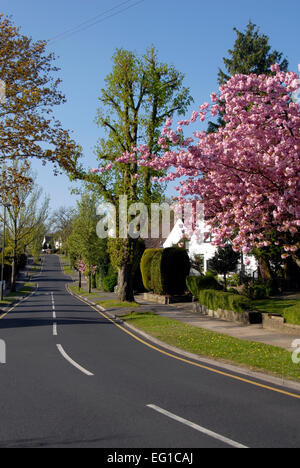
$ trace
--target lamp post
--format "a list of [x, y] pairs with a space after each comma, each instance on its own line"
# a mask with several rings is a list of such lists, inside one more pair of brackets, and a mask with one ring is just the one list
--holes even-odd
[[2, 301], [3, 299], [4, 290], [3, 286], [4, 278], [4, 260], [5, 242], [5, 238], [6, 218], [6, 209], [10, 207], [12, 205], [3, 203], [4, 211], [3, 230], [2, 249], [2, 257], [1, 276], [0, 300]]

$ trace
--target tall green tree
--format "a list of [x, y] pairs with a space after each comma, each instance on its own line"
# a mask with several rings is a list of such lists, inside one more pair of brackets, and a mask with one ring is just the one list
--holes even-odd
[[[63, 128], [59, 121], [53, 116], [53, 108], [65, 102], [65, 97], [59, 90], [60, 80], [57, 76], [58, 69], [55, 64], [55, 55], [47, 52], [47, 41], [41, 41], [34, 42], [31, 38], [23, 35], [18, 27], [14, 25], [11, 19], [0, 13], [0, 77], [5, 86], [5, 97], [0, 100], [0, 163], [18, 160], [27, 161], [34, 157], [54, 163], [54, 171], [58, 170], [59, 166], [65, 167], [72, 163], [72, 158], [75, 152], [75, 144], [71, 141], [69, 132]], [[0, 189], [8, 191], [9, 187], [5, 180], [0, 182]], [[7, 172], [10, 176], [11, 166], [7, 166]], [[23, 176], [19, 172], [19, 177]]]
[[[5, 203], [10, 205], [7, 218], [8, 238], [8, 244], [12, 252], [12, 263], [11, 290], [15, 291], [16, 284], [17, 264], [18, 254], [26, 252], [26, 247], [32, 243], [36, 237], [40, 237], [40, 231], [44, 231], [44, 225], [48, 217], [49, 201], [47, 197], [41, 202], [42, 189], [36, 185], [34, 176], [26, 164], [25, 166], [15, 162], [13, 166], [17, 172], [23, 173], [26, 178], [31, 181], [30, 186], [16, 185], [9, 191], [2, 194], [2, 199]], [[0, 219], [3, 220], [2, 214], [0, 214]]]
[[70, 208], [63, 206], [60, 207], [53, 212], [49, 221], [49, 224], [51, 228], [51, 232], [55, 233], [55, 237], [59, 239], [62, 244], [63, 248], [64, 248], [68, 237], [72, 234], [72, 223], [76, 213], [74, 208]]
[[[141, 144], [149, 145], [150, 151], [159, 153], [158, 142], [161, 127], [168, 117], [172, 117], [175, 113], [184, 114], [192, 100], [189, 89], [183, 86], [184, 75], [176, 70], [174, 66], [159, 62], [156, 49], [150, 48], [142, 58], [129, 50], [117, 49], [113, 57], [113, 70], [105, 79], [105, 88], [101, 90], [100, 100], [101, 106], [98, 111], [96, 121], [100, 128], [106, 132], [106, 136], [100, 139], [96, 149], [99, 163], [98, 172], [101, 168], [104, 172], [91, 174], [84, 171], [83, 167], [78, 164], [72, 173], [74, 178], [84, 179], [88, 183], [90, 188], [103, 200], [111, 202], [118, 206], [120, 197], [126, 194], [129, 203], [142, 202], [148, 205], [152, 202], [161, 200], [163, 191], [161, 185], [153, 181], [153, 177], [161, 174], [153, 169], [139, 167], [133, 150]], [[135, 239], [109, 239], [109, 249], [114, 266], [118, 268], [118, 291], [120, 300], [133, 300], [132, 278], [133, 274], [133, 261], [136, 244]], [[132, 155], [130, 159], [125, 161], [116, 161], [125, 153]]]
[[88, 276], [89, 282], [88, 281], [89, 292], [91, 292], [92, 277], [93, 271], [93, 267], [97, 267], [103, 262], [107, 263], [107, 258], [106, 241], [97, 237], [96, 229], [98, 218], [96, 211], [96, 198], [87, 193], [86, 192], [78, 203], [78, 214], [73, 218], [72, 232], [67, 241], [69, 255], [72, 259], [74, 264], [79, 260], [82, 260], [86, 266], [86, 272]]
[[240, 257], [240, 253], [234, 252], [231, 245], [227, 245], [227, 246], [223, 248], [219, 247], [213, 258], [209, 260], [209, 264], [211, 269], [215, 270], [219, 274], [223, 274], [225, 289], [227, 289], [227, 277], [228, 273], [233, 272], [236, 270]]
[[[219, 68], [218, 75], [218, 81], [219, 85], [223, 85], [233, 76], [237, 74], [272, 74], [270, 67], [275, 63], [278, 63], [283, 71], [287, 71], [288, 67], [288, 60], [282, 56], [284, 54], [276, 50], [272, 50], [270, 43], [270, 38], [266, 35], [260, 32], [260, 28], [250, 20], [244, 31], [240, 31], [236, 28], [232, 29], [236, 32], [236, 39], [233, 48], [228, 50], [228, 57], [223, 57], [223, 61], [225, 66], [225, 70]], [[217, 131], [219, 127], [225, 125], [221, 115], [219, 116], [218, 123], [209, 122], [208, 132], [211, 133]]]
[[229, 58], [222, 58], [226, 69], [226, 72], [219, 68], [218, 77], [218, 81], [220, 85], [224, 84], [233, 76], [237, 74], [270, 74], [271, 72], [270, 68], [274, 63], [278, 63], [283, 71], [287, 71], [288, 67], [288, 63], [287, 59], [283, 57], [283, 53], [276, 50], [272, 50], [270, 43], [270, 38], [266, 35], [260, 32], [260, 28], [251, 21], [250, 20], [244, 32], [240, 31], [236, 28], [234, 28], [237, 37], [236, 38], [233, 49], [228, 50]]

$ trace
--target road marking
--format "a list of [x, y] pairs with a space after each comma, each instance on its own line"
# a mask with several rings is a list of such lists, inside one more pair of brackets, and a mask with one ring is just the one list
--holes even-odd
[[226, 444], [235, 448], [240, 448], [247, 449], [248, 447], [221, 435], [207, 429], [201, 426], [167, 411], [155, 405], [149, 404], [146, 406], [174, 420], [194, 429], [210, 437], [220, 441]]
[[[118, 324], [112, 319], [104, 313], [99, 311], [99, 310], [83, 299], [74, 294], [68, 290], [66, 284], [66, 289], [70, 295], [72, 295], [78, 299], [86, 304], [100, 315], [105, 318], [112, 323], [117, 327], [132, 337], [146, 346], [165, 355], [182, 362], [188, 363], [189, 364], [226, 377], [261, 388], [277, 393], [285, 395], [293, 398], [300, 399], [300, 395], [296, 394], [283, 390], [272, 387], [268, 385], [257, 382], [226, 372], [189, 360], [176, 355], [159, 348], [147, 342], [125, 328], [125, 327]], [[218, 364], [216, 361], [216, 367]]]
[[[55, 303], [54, 301], [53, 292], [51, 292], [52, 308], [53, 312], [52, 316], [53, 314], [53, 319], [56, 319]], [[53, 325], [53, 335], [56, 336], [57, 336], [57, 324], [55, 322]], [[54, 329], [55, 331], [56, 333], [54, 333]]]
[[62, 356], [71, 364], [76, 368], [86, 375], [89, 376], [94, 376], [94, 374], [85, 369], [69, 357], [60, 344], [57, 344], [57, 347]]

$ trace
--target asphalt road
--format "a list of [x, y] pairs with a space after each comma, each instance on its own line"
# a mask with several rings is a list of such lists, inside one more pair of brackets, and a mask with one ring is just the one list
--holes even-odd
[[0, 339], [5, 340], [7, 349], [7, 364], [0, 364], [0, 447], [94, 447], [117, 448], [219, 448], [242, 446], [249, 447], [300, 447], [299, 415], [300, 399], [262, 388], [179, 361], [145, 345], [66, 291], [65, 286], [68, 279], [61, 271], [58, 256], [46, 256], [43, 270], [38, 280], [39, 287], [33, 295], [0, 320]]

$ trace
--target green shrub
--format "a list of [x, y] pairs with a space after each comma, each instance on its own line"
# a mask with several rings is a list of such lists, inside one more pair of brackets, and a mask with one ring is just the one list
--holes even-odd
[[205, 276], [211, 277], [215, 277], [213, 278], [217, 279], [218, 275], [217, 271], [213, 269], [208, 269], [205, 274]]
[[18, 271], [25, 268], [25, 267], [27, 263], [27, 256], [24, 254], [20, 254], [19, 256], [18, 254], [17, 261], [17, 269]]
[[217, 280], [212, 276], [188, 276], [186, 279], [186, 284], [190, 292], [191, 292], [194, 297], [198, 297], [199, 295], [200, 290], [207, 289], [205, 290], [209, 289], [222, 290], [223, 288]]
[[133, 287], [135, 292], [141, 292], [145, 290], [143, 283], [140, 266], [142, 257], [145, 250], [145, 241], [142, 239], [137, 239], [134, 251], [134, 254], [132, 267]]
[[166, 294], [183, 294], [186, 290], [186, 278], [189, 274], [190, 270], [190, 260], [186, 250], [181, 248], [175, 247], [171, 247], [163, 250], [161, 265], [162, 283]]
[[154, 255], [151, 262], [151, 289], [157, 294], [163, 295], [164, 294], [175, 294], [179, 295], [184, 293], [186, 289], [186, 278], [190, 270], [190, 261], [186, 250], [176, 247], [171, 247], [164, 249], [158, 250]]
[[108, 266], [107, 274], [102, 280], [102, 282], [103, 290], [107, 292], [113, 292], [116, 285], [117, 285], [118, 281], [118, 275], [111, 263]]
[[267, 294], [267, 289], [265, 285], [260, 285], [258, 284], [254, 286], [253, 291], [253, 299], [257, 300], [261, 299], [265, 299], [268, 295]]
[[140, 266], [142, 277], [143, 284], [146, 290], [150, 291], [151, 289], [152, 291], [151, 272], [151, 265], [152, 259], [157, 252], [161, 250], [159, 249], [146, 249], [143, 254], [141, 259]]
[[279, 293], [279, 290], [278, 285], [276, 280], [272, 279], [271, 279], [267, 281], [266, 286], [266, 291], [267, 297], [269, 297], [275, 295]]
[[239, 275], [237, 274], [232, 274], [227, 277], [227, 282], [228, 286], [238, 286], [240, 282], [239, 279]]
[[283, 311], [282, 315], [285, 319], [286, 323], [290, 324], [299, 325], [300, 325], [300, 301], [298, 301], [298, 303], [291, 307], [290, 307], [284, 311]]
[[115, 287], [117, 284], [117, 274], [115, 273], [113, 273], [103, 278], [102, 282], [104, 291], [109, 292], [113, 292]]
[[234, 288], [230, 288], [226, 291], [232, 294], [240, 295], [240, 293]]
[[208, 309], [217, 311], [218, 309], [229, 310], [236, 312], [241, 312], [251, 310], [251, 301], [247, 298], [243, 296], [221, 291], [211, 290], [201, 290], [199, 293], [199, 303], [207, 307]]

